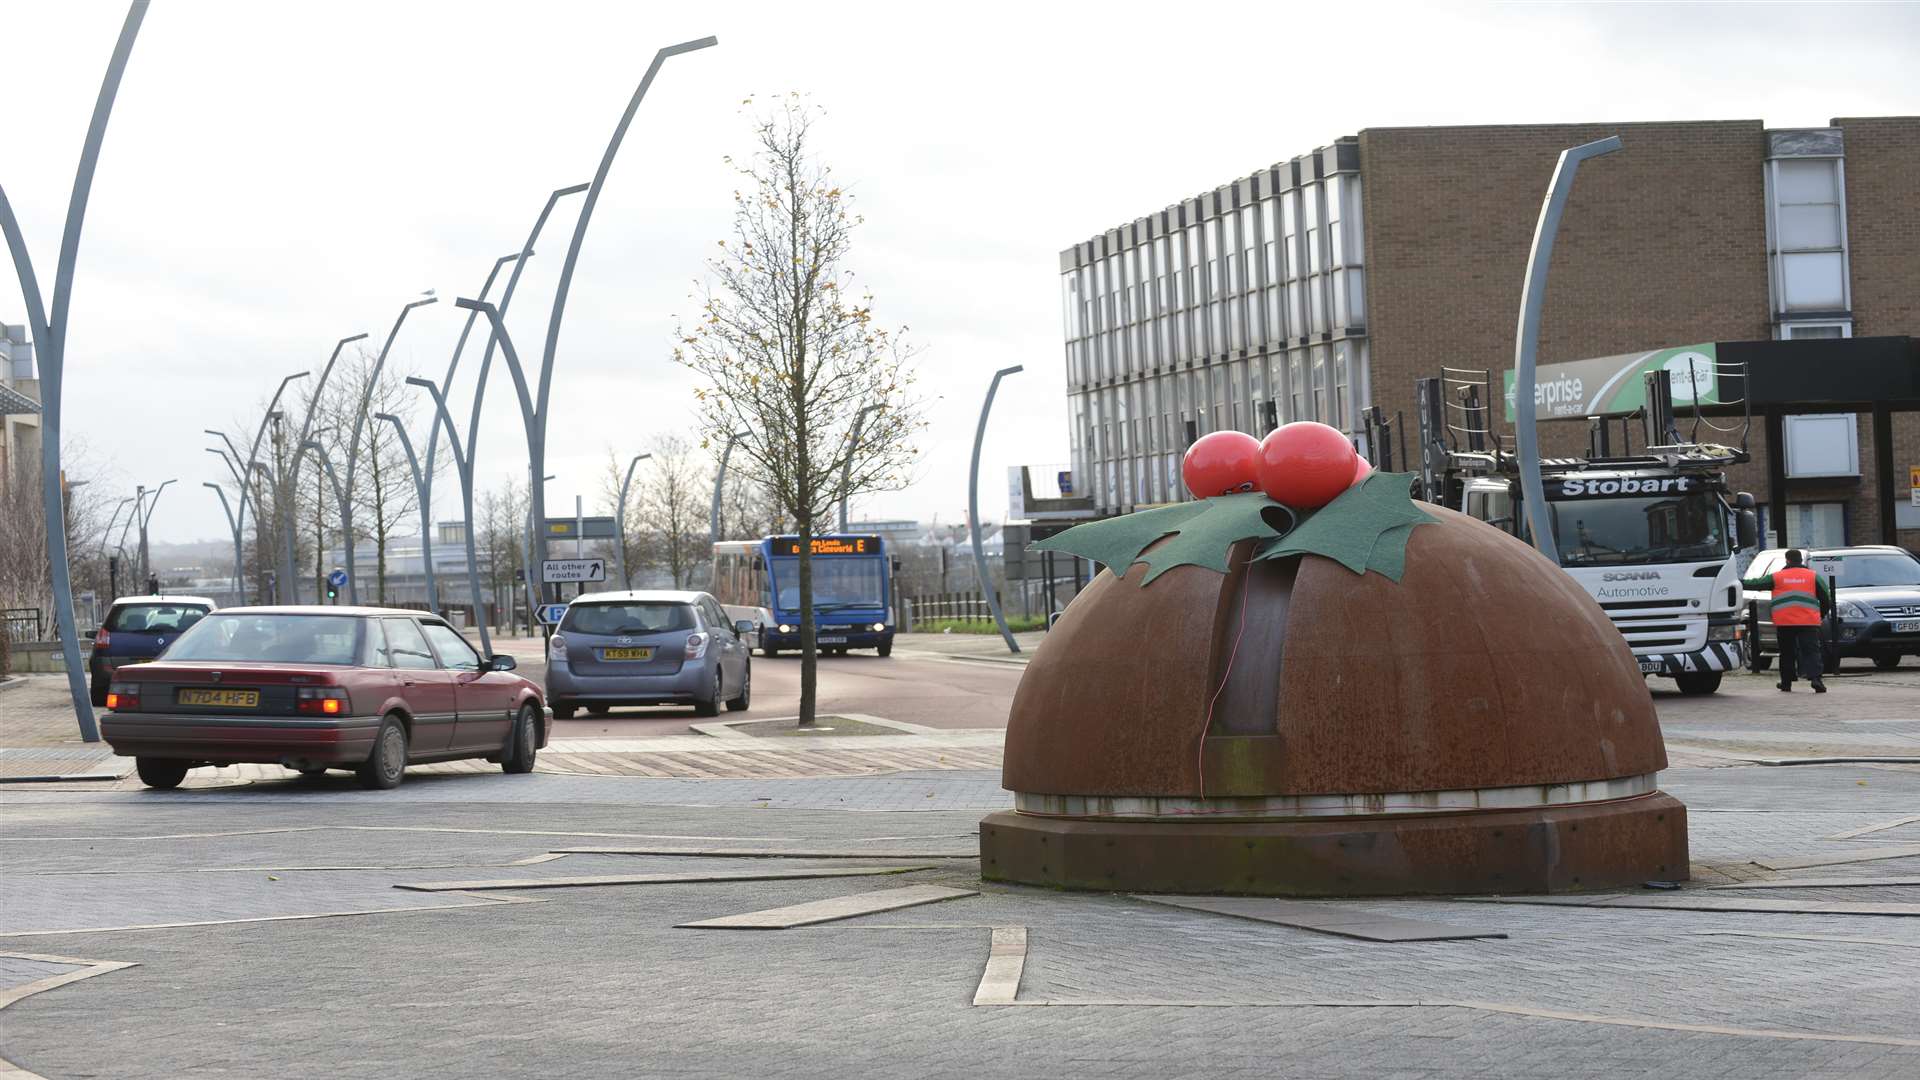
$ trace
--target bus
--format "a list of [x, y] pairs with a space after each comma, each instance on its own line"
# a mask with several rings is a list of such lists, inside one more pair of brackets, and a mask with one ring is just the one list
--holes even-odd
[[[892, 562], [883, 538], [877, 535], [829, 534], [811, 537], [816, 645], [820, 652], [837, 656], [851, 649], [874, 648], [882, 658], [891, 654], [895, 628], [891, 614]], [[763, 656], [776, 657], [781, 651], [801, 649], [799, 598], [799, 537], [789, 534], [750, 540], [716, 542], [713, 546], [712, 592], [733, 619], [752, 621], [758, 628], [758, 646]]]

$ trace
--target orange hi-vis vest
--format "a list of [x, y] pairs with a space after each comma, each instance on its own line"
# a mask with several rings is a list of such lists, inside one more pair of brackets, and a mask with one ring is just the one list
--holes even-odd
[[1822, 622], [1814, 570], [1803, 567], [1788, 567], [1772, 574], [1771, 607], [1772, 622], [1778, 626], [1817, 626]]

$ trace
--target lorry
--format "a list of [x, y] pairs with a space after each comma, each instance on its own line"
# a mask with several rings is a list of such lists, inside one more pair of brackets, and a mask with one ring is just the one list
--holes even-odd
[[[1740, 573], [1760, 547], [1754, 496], [1730, 489], [1726, 469], [1749, 459], [1742, 426], [1739, 447], [1697, 441], [1698, 416], [1693, 437], [1681, 437], [1672, 416], [1669, 371], [1649, 371], [1643, 418], [1648, 437], [1638, 453], [1630, 449], [1631, 429], [1622, 419], [1623, 453], [1612, 453], [1609, 417], [1591, 417], [1590, 453], [1586, 457], [1542, 459], [1540, 465], [1547, 510], [1562, 567], [1601, 607], [1628, 643], [1644, 676], [1671, 678], [1683, 695], [1702, 695], [1716, 692], [1725, 673], [1744, 666], [1747, 617]], [[1445, 369], [1441, 378], [1421, 380], [1422, 497], [1489, 523], [1531, 544], [1515, 453], [1487, 425], [1490, 373]]]

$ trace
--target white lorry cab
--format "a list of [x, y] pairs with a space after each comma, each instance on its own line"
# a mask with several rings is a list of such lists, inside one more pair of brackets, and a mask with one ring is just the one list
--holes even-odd
[[[1603, 609], [1626, 640], [1644, 674], [1672, 678], [1683, 694], [1709, 694], [1718, 689], [1723, 673], [1745, 665], [1745, 607], [1739, 567], [1758, 545], [1750, 495], [1730, 495], [1722, 471], [1671, 464], [1669, 458], [1551, 461], [1542, 462], [1543, 485], [1561, 566]], [[1465, 478], [1461, 510], [1527, 540], [1525, 513], [1518, 513], [1518, 482], [1510, 473]]]

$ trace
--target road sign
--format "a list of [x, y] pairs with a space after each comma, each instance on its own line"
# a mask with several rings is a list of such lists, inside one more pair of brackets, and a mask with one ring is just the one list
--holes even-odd
[[346, 585], [348, 578], [347, 573], [342, 569], [337, 568], [330, 572], [327, 578], [327, 582], [331, 585], [337, 588]]
[[567, 606], [566, 604], [547, 604], [538, 606], [535, 610], [536, 618], [543, 624], [554, 625], [559, 623], [564, 616]]
[[605, 559], [550, 559], [543, 562], [542, 580], [547, 583], [569, 583], [602, 582], [606, 580]]
[[548, 537], [569, 540], [611, 539], [616, 538], [618, 534], [614, 517], [609, 516], [579, 518], [567, 517], [562, 518], [552, 517], [546, 519], [546, 529]]

